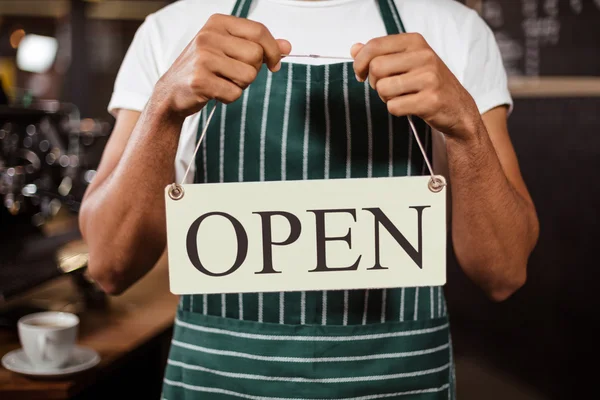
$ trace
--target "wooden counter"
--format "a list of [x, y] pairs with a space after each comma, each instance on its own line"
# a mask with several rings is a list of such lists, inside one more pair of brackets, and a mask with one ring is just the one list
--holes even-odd
[[[107, 381], [110, 376], [120, 374], [118, 370], [133, 359], [141, 359], [139, 350], [160, 338], [159, 347], [165, 350], [172, 327], [178, 300], [177, 296], [171, 294], [168, 289], [168, 274], [164, 257], [151, 272], [121, 296], [109, 298], [109, 304], [105, 310], [87, 310], [79, 315], [81, 320], [79, 339], [79, 344], [95, 349], [101, 355], [101, 362], [96, 368], [64, 380], [36, 380], [13, 373], [0, 366], [0, 396], [1, 400], [18, 399], [65, 399], [73, 397], [101, 381]], [[69, 311], [77, 294], [76, 288], [72, 280], [65, 276], [28, 295], [26, 300], [46, 301], [52, 310], [62, 309]], [[16, 331], [0, 330], [0, 357], [12, 350], [20, 347]], [[134, 374], [128, 367], [126, 374]], [[151, 379], [156, 380], [158, 373]]]

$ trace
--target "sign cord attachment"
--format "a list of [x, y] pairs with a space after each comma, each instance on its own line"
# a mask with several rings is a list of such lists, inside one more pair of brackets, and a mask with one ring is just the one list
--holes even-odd
[[209, 126], [211, 120], [215, 112], [217, 106], [217, 102], [215, 100], [215, 104], [212, 109], [209, 115], [206, 123], [204, 127], [201, 135], [197, 143], [191, 160], [188, 166], [182, 179], [180, 184], [174, 183], [171, 186], [168, 192], [170, 198], [174, 200], [180, 200], [184, 195], [184, 190], [182, 184], [185, 182], [198, 151], [203, 141]]
[[416, 140], [426, 163], [428, 169], [431, 176], [430, 180], [428, 184], [428, 188], [433, 192], [439, 192], [447, 185], [445, 179], [441, 176], [434, 174], [432, 166], [427, 156], [427, 154], [422, 144], [413, 121], [411, 115], [408, 115], [407, 118], [413, 134]]

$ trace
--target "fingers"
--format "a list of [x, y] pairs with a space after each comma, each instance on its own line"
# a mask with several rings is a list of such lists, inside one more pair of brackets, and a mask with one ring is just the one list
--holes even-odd
[[[260, 44], [238, 37], [212, 31], [206, 32], [201, 32], [197, 35], [196, 40], [199, 48], [206, 49], [212, 49], [213, 53], [223, 54], [233, 59], [238, 60], [252, 66], [259, 71], [264, 61], [264, 50]], [[287, 41], [282, 39], [277, 40], [281, 54], [288, 54], [291, 50], [291, 44]]]
[[241, 97], [243, 90], [239, 86], [228, 80], [217, 76], [214, 76], [203, 83], [203, 93], [211, 99], [215, 99], [225, 104], [229, 104]]
[[252, 66], [241, 61], [221, 56], [216, 56], [211, 58], [209, 63], [205, 67], [216, 75], [228, 79], [242, 89], [244, 89], [250, 85], [255, 79], [258, 73], [258, 70]]
[[375, 89], [379, 80], [385, 78], [415, 70], [427, 65], [435, 55], [433, 51], [423, 50], [418, 50], [418, 51], [399, 53], [375, 57], [371, 62], [369, 67], [368, 76], [371, 87]]
[[198, 110], [199, 106], [213, 98], [227, 104], [237, 100], [242, 94], [243, 89], [247, 88], [256, 78], [263, 64], [266, 64], [271, 71], [275, 72], [280, 69], [282, 54], [289, 54], [291, 46], [287, 40], [275, 40], [266, 27], [259, 23], [241, 18], [224, 15], [214, 14], [184, 51], [169, 70], [169, 78], [180, 90], [174, 90], [176, 97], [173, 101], [174, 107], [187, 115]]
[[243, 18], [238, 18], [231, 16], [221, 16], [224, 20], [223, 28], [231, 35], [257, 43], [263, 48], [263, 58], [269, 69], [275, 72], [275, 69], [281, 59], [282, 50], [279, 43], [276, 41], [270, 32], [263, 24]]
[[420, 34], [399, 34], [373, 39], [366, 44], [358, 43], [351, 47], [351, 53], [354, 60], [354, 69], [358, 80], [363, 81], [368, 78], [370, 86], [377, 91], [380, 97], [386, 104], [390, 113], [397, 116], [416, 115], [425, 118], [441, 108], [442, 82], [440, 65], [438, 57]]
[[388, 110], [392, 115], [399, 116], [414, 115], [420, 117], [421, 119], [428, 120], [439, 110], [443, 103], [439, 93], [430, 91], [421, 91], [421, 92], [393, 98], [387, 102], [387, 106]]
[[419, 102], [421, 98], [421, 94], [411, 94], [406, 96], [398, 97], [394, 98], [387, 102], [388, 112], [393, 115], [400, 117], [410, 115], [420, 115], [416, 111], [419, 106]]
[[224, 55], [225, 55], [235, 60], [238, 60], [253, 67], [257, 70], [260, 69], [264, 61], [263, 48], [257, 43], [233, 36], [217, 35], [220, 36], [216, 39], [220, 41], [219, 45]]
[[376, 57], [391, 54], [404, 52], [413, 49], [426, 46], [426, 42], [420, 34], [416, 33], [403, 33], [405, 34], [391, 35], [373, 39], [363, 46], [357, 49], [356, 54], [353, 55], [354, 61], [354, 69], [356, 75], [360, 81], [364, 81], [367, 77], [369, 73], [369, 67], [372, 60]]
[[381, 79], [377, 81], [376, 89], [379, 95], [384, 102], [387, 102], [395, 97], [396, 97], [419, 92], [427, 88], [428, 80], [427, 76], [425, 74], [417, 72], [412, 72], [404, 74], [392, 76]]

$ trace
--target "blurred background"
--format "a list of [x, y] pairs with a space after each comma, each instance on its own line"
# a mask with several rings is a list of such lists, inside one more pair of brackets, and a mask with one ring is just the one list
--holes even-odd
[[[134, 387], [137, 378], [149, 393], [135, 398], [156, 398], [158, 387], [147, 377], [154, 376], [159, 383], [176, 300], [167, 291], [164, 276], [150, 277], [123, 297], [113, 301], [112, 306], [85, 276], [87, 251], [79, 236], [76, 218], [82, 195], [92, 179], [115, 120], [106, 111], [119, 66], [136, 31], [144, 18], [172, 1], [148, 0], [0, 0], [0, 231], [0, 356], [14, 347], [14, 323], [19, 316], [35, 310], [55, 308], [85, 312], [93, 316], [83, 327], [83, 339], [102, 347], [102, 378], [47, 384], [18, 380], [0, 367], [0, 398], [48, 398], [39, 393], [53, 393], [54, 398], [102, 398], [97, 381], [102, 380], [104, 387]], [[592, 363], [598, 351], [600, 296], [599, 264], [596, 247], [600, 241], [598, 218], [600, 201], [600, 91], [600, 0], [461, 0], [481, 14], [494, 32], [502, 53], [516, 107], [508, 123], [525, 179], [539, 211], [541, 238], [530, 262], [527, 285], [504, 304], [491, 303], [459, 270], [450, 250], [449, 283], [446, 287], [456, 355], [459, 399], [569, 399], [594, 398], [596, 366]], [[116, 370], [133, 367], [128, 380], [123, 382]], [[101, 331], [101, 327], [114, 322], [122, 331]], [[124, 343], [118, 350], [108, 345], [110, 340]], [[151, 308], [153, 313], [131, 311]]]

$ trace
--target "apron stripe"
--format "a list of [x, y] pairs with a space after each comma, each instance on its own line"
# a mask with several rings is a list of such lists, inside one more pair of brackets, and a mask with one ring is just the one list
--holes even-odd
[[325, 65], [324, 80], [324, 96], [325, 128], [325, 157], [324, 164], [325, 162], [324, 173], [324, 179], [329, 179], [330, 163], [330, 151], [331, 129], [331, 124], [329, 106], [329, 64]]
[[[305, 400], [307, 399], [283, 397], [275, 397], [255, 396], [219, 388], [213, 388], [188, 384], [181, 382], [173, 381], [165, 378], [163, 382], [167, 385], [183, 388], [188, 390], [227, 395], [252, 400]], [[389, 398], [401, 396], [412, 396], [421, 394], [436, 393], [444, 391], [450, 387], [447, 383], [442, 386], [437, 388], [432, 388], [406, 391], [400, 392], [353, 397], [339, 398], [329, 400], [371, 400], [385, 398]], [[316, 400], [326, 400], [324, 399], [313, 399]]]
[[380, 322], [383, 323], [386, 321], [386, 317], [387, 299], [387, 289], [383, 289], [382, 294], [382, 303], [381, 314], [381, 318]]
[[362, 321], [362, 325], [366, 325], [367, 321], [368, 310], [369, 292], [368, 288], [367, 290], [364, 291], [364, 305]]
[[[241, 13], [243, 13], [245, 7], [244, 7], [247, 0], [242, 0], [237, 2], [234, 8], [233, 15], [237, 17], [241, 17], [239, 16], [246, 17]], [[247, 10], [246, 12], [246, 16], [247, 16]]]
[[[265, 149], [266, 133], [268, 121], [269, 105], [269, 101], [271, 93], [272, 73], [268, 70], [265, 88], [260, 133], [260, 145], [259, 168], [259, 181], [265, 181]], [[264, 293], [258, 293], [258, 322], [263, 322], [264, 306]]]
[[343, 325], [348, 325], [349, 302], [349, 292], [350, 291], [346, 290], [344, 292], [344, 308], [343, 321]]
[[282, 143], [281, 162], [281, 166], [282, 180], [285, 181], [286, 179], [287, 147], [287, 141], [289, 126], [289, 119], [291, 103], [292, 89], [293, 69], [293, 65], [289, 63], [286, 91], [286, 95], [284, 115], [284, 119], [282, 131]]
[[389, 159], [388, 174], [390, 177], [394, 175], [393, 169], [394, 167], [394, 140], [393, 123], [393, 119], [392, 115], [388, 113], [388, 125], [389, 147]]
[[301, 307], [300, 324], [303, 325], [306, 323], [306, 293], [307, 292], [303, 291], [301, 293], [301, 303], [300, 305]]
[[408, 150], [407, 171], [407, 176], [411, 176], [412, 174], [412, 162], [413, 142], [413, 136], [412, 132], [408, 132]]
[[415, 290], [415, 298], [414, 309], [414, 313], [413, 317], [415, 321], [418, 319], [419, 315], [418, 316], [419, 306], [419, 287], [416, 287]]
[[[204, 183], [208, 182], [208, 178], [207, 159], [207, 142], [208, 138], [206, 136], [203, 141], [202, 147], [203, 147], [202, 151], [203, 155], [203, 167]], [[203, 128], [206, 125], [207, 121], [207, 115], [208, 109], [206, 105], [202, 113], [202, 118], [203, 122], [202, 124]]]
[[429, 288], [430, 292], [430, 303], [431, 315], [431, 319], [435, 318], [435, 314], [434, 312], [435, 308], [434, 297], [434, 287], [431, 287]]
[[401, 289], [400, 306], [400, 314], [399, 319], [400, 321], [404, 321], [404, 308], [405, 292], [405, 288], [403, 288]]
[[327, 325], [327, 291], [323, 291], [322, 294], [322, 325]]
[[[311, 87], [310, 89], [311, 75], [311, 70], [310, 65], [306, 65], [306, 84], [305, 107], [304, 135], [303, 142], [303, 179], [308, 180], [308, 162], [309, 144], [310, 122], [310, 114], [311, 110], [310, 103]], [[306, 322], [306, 292], [302, 290], [301, 295], [300, 306], [301, 310], [300, 317], [300, 324], [304, 325]]]
[[237, 337], [256, 340], [277, 341], [335, 342], [384, 339], [388, 338], [414, 336], [438, 332], [447, 329], [449, 325], [447, 322], [435, 327], [376, 334], [352, 335], [326, 336], [303, 336], [281, 335], [271, 335], [247, 333], [217, 328], [213, 328], [194, 324], [183, 321], [177, 318], [174, 323], [178, 326], [201, 332]]
[[[349, 107], [348, 78], [348, 67], [346, 63], [343, 66], [343, 91], [345, 111], [346, 130], [347, 140], [346, 169], [346, 178], [351, 178], [351, 160], [352, 148], [350, 113]], [[349, 299], [349, 294], [348, 290], [344, 290], [344, 306], [343, 325], [348, 325]]]
[[221, 315], [222, 317], [226, 317], [226, 294], [221, 294]]
[[272, 376], [242, 373], [238, 373], [223, 371], [182, 362], [169, 359], [167, 363], [173, 366], [180, 367], [187, 370], [200, 371], [216, 375], [230, 378], [267, 381], [277, 381], [301, 383], [315, 383], [332, 384], [343, 383], [366, 382], [390, 380], [405, 378], [412, 378], [425, 375], [438, 373], [445, 370], [449, 369], [450, 365], [449, 362], [435, 368], [410, 372], [404, 372], [392, 374], [363, 376], [340, 377], [330, 378], [312, 378], [281, 376]]
[[285, 294], [284, 292], [280, 292], [280, 298], [279, 317], [279, 323], [282, 324], [284, 323], [284, 319], [285, 303]]
[[226, 119], [226, 115], [227, 107], [224, 103], [221, 106], [221, 114], [220, 137], [219, 160], [219, 182], [224, 182], [224, 176], [225, 154], [225, 137]]
[[403, 26], [398, 15], [396, 15], [395, 11], [396, 7], [392, 4], [392, 0], [387, 0], [394, 22], [398, 31], [399, 32], [403, 32], [405, 31]]
[[266, 87], [265, 92], [263, 110], [261, 126], [260, 147], [260, 181], [265, 181], [265, 146], [267, 125], [268, 121], [269, 103], [271, 88], [272, 77], [272, 73], [269, 71], [267, 75]]
[[[394, 156], [393, 149], [393, 122], [392, 115], [388, 113], [388, 119], [387, 117], [388, 125], [388, 134], [389, 146], [388, 169], [388, 176], [392, 177], [393, 175]], [[383, 289], [382, 300], [382, 304], [381, 323], [384, 323], [386, 321], [387, 293], [388, 295], [387, 289]], [[400, 313], [402, 313], [401, 308], [400, 309]], [[402, 305], [399, 306], [402, 307]]]
[[245, 140], [246, 118], [247, 111], [249, 92], [250, 94], [250, 86], [244, 92], [243, 99], [241, 120], [240, 129], [239, 155], [239, 159], [238, 182], [244, 182], [244, 152]]
[[373, 177], [373, 131], [371, 110], [370, 99], [370, 86], [367, 79], [364, 83], [365, 93], [365, 101], [367, 129], [368, 147], [368, 156], [367, 177]]
[[438, 352], [449, 349], [450, 344], [448, 343], [434, 347], [421, 350], [402, 352], [375, 354], [360, 356], [332, 357], [293, 357], [267, 356], [227, 350], [220, 350], [173, 340], [172, 344], [175, 346], [203, 353], [231, 357], [248, 359], [258, 361], [274, 362], [293, 363], [323, 363], [346, 362], [351, 362], [386, 359], [395, 359], [419, 356]]
[[437, 317], [441, 317], [442, 315], [442, 287], [437, 287], [438, 303]]
[[303, 150], [303, 179], [308, 181], [308, 162], [309, 140], [310, 116], [310, 80], [311, 72], [310, 65], [307, 65], [306, 68], [306, 88], [305, 111], [304, 131]]
[[351, 131], [350, 109], [349, 104], [348, 81], [348, 68], [347, 64], [344, 64], [343, 69], [343, 89], [345, 112], [347, 143], [346, 168], [346, 178], [351, 178], [351, 167], [352, 143]]

